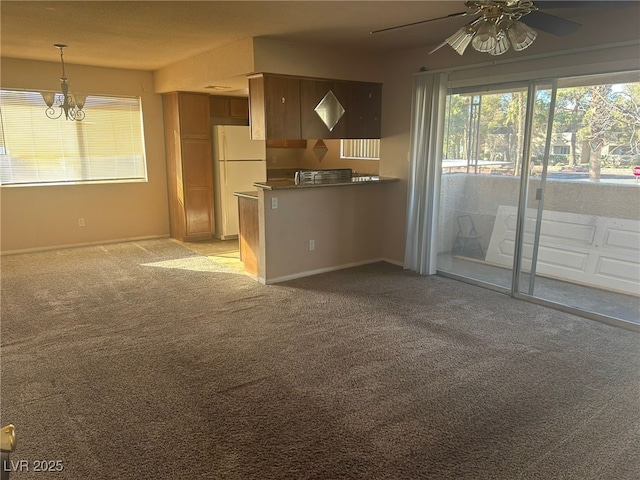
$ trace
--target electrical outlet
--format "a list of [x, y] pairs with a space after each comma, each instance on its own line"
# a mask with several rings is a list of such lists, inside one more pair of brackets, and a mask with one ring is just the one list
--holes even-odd
[[309, 251], [314, 251], [315, 249], [315, 240], [309, 240]]
[[85, 227], [85, 219], [83, 217], [79, 217], [81, 218], [78, 218], [78, 223], [79, 227]]
[[271, 202], [271, 208], [273, 209], [277, 209], [278, 207], [278, 198], [276, 197], [272, 197]]

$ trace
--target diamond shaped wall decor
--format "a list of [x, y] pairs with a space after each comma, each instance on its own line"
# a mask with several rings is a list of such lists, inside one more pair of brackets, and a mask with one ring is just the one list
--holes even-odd
[[328, 148], [322, 139], [321, 139], [316, 142], [316, 143], [312, 149], [315, 155], [320, 163], [328, 151]]
[[331, 90], [329, 91], [314, 109], [317, 114], [330, 131], [332, 131], [345, 112], [345, 110]]

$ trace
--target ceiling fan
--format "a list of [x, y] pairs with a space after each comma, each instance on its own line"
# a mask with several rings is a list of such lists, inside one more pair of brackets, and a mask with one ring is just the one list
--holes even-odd
[[475, 50], [493, 55], [500, 55], [512, 48], [518, 52], [530, 46], [538, 36], [535, 29], [558, 36], [566, 36], [574, 33], [582, 27], [579, 23], [543, 12], [544, 9], [559, 8], [592, 7], [596, 6], [617, 7], [633, 3], [628, 1], [548, 1], [514, 0], [466, 0], [464, 3], [467, 10], [440, 17], [372, 31], [373, 34], [450, 18], [467, 16], [476, 18], [455, 32], [429, 53], [430, 54], [448, 44], [459, 54], [463, 55], [466, 49], [470, 44]]

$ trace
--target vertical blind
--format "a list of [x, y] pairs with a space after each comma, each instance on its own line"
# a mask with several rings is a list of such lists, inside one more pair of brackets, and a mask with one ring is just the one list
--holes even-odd
[[358, 159], [380, 159], [380, 139], [344, 139], [341, 142], [341, 158]]
[[65, 120], [64, 112], [59, 119], [50, 119], [45, 114], [46, 105], [40, 93], [31, 91], [0, 90], [0, 185], [34, 185], [118, 181], [146, 181], [147, 177], [144, 145], [141, 103], [138, 97], [87, 96], [84, 109], [86, 116], [82, 121]]

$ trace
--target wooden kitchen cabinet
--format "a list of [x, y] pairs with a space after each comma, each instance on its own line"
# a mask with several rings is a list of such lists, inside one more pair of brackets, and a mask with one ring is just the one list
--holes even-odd
[[183, 137], [205, 136], [210, 138], [209, 129], [210, 129], [209, 112], [209, 105], [207, 101], [207, 96], [195, 93], [181, 93], [176, 94], [175, 100], [178, 102], [178, 118], [180, 133]]
[[260, 246], [259, 248], [259, 221], [258, 198], [241, 195], [238, 198], [239, 224], [239, 249], [240, 259], [244, 265], [245, 271], [253, 275], [258, 275]]
[[215, 117], [220, 120], [225, 118], [236, 119], [249, 119], [249, 105], [248, 98], [244, 97], [217, 96], [213, 95], [209, 97], [210, 109], [210, 113], [211, 117]]
[[[342, 139], [356, 139], [381, 138], [381, 104], [382, 84], [374, 83], [346, 81], [307, 80], [301, 80], [301, 104], [302, 134], [303, 138]], [[322, 121], [314, 109], [330, 90], [344, 109], [344, 113], [331, 131]]]
[[213, 183], [210, 120], [210, 110], [209, 95], [199, 93], [175, 92], [163, 95], [165, 138], [170, 211], [170, 229], [171, 237], [183, 241], [201, 240], [211, 238], [214, 232], [213, 203]]
[[266, 148], [307, 148], [307, 140], [301, 139], [272, 139], [270, 140], [266, 140]]
[[[300, 84], [301, 106], [301, 132], [303, 138], [318, 139], [336, 139], [347, 138], [347, 123], [346, 118], [350, 110], [348, 105], [349, 93], [348, 83], [339, 81], [308, 79], [303, 79]], [[332, 92], [336, 99], [345, 111], [342, 116], [331, 130], [325, 124], [315, 110], [318, 105], [330, 92]]]
[[347, 104], [346, 127], [348, 134], [348, 138], [364, 139], [381, 138], [381, 121], [382, 95], [382, 84], [376, 83], [369, 83], [355, 82], [349, 85], [349, 90]]
[[300, 80], [296, 78], [264, 74], [260, 74], [249, 78], [249, 93], [251, 138], [259, 140], [274, 139], [301, 139], [300, 116]]
[[243, 97], [241, 98], [235, 98], [233, 97], [229, 99], [229, 106], [230, 116], [233, 118], [238, 118], [249, 119], [249, 107], [248, 98]]
[[[381, 128], [382, 84], [376, 83], [302, 77], [268, 74], [259, 74], [249, 79], [250, 122], [252, 131], [252, 138], [270, 140], [301, 139], [381, 138]], [[316, 107], [330, 90], [346, 112], [331, 129], [326, 126], [315, 111]]]

